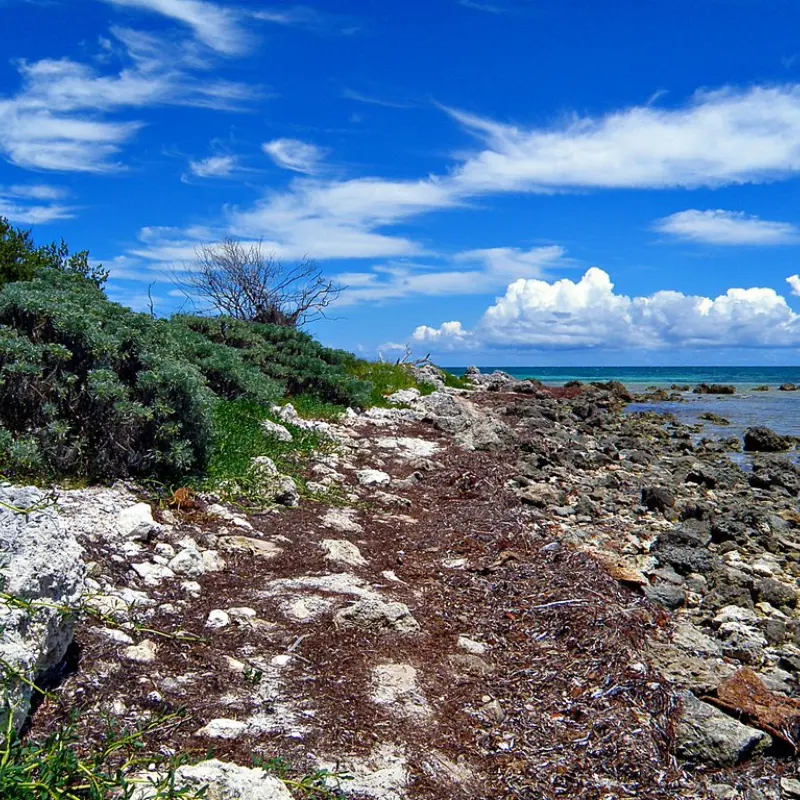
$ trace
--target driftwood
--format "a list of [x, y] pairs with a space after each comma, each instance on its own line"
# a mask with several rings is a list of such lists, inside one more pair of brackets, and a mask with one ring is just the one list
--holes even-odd
[[769, 690], [752, 670], [745, 668], [740, 670], [718, 687], [716, 695], [701, 698], [741, 720], [762, 730], [789, 745], [796, 754], [800, 749], [800, 700], [795, 699]]

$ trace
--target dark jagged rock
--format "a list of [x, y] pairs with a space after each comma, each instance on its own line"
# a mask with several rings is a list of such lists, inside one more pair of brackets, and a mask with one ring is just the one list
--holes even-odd
[[736, 389], [734, 385], [718, 384], [710, 384], [702, 383], [695, 386], [692, 393], [700, 394], [732, 395], [736, 393]]
[[744, 450], [747, 452], [782, 452], [790, 449], [793, 443], [791, 438], [782, 436], [769, 428], [762, 426], [756, 426], [747, 429], [744, 433]]
[[699, 419], [710, 422], [713, 424], [723, 426], [727, 426], [731, 424], [727, 418], [723, 417], [712, 412], [707, 412], [700, 415]]
[[671, 489], [661, 486], [651, 486], [642, 488], [641, 496], [642, 502], [650, 511], [658, 511], [662, 512], [668, 509], [674, 507], [676, 498], [674, 493]]
[[800, 387], [793, 383], [784, 383], [778, 387], [780, 391], [797, 391]]

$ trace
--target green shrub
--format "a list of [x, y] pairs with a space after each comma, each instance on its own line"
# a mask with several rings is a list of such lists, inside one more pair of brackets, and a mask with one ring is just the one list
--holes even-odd
[[0, 286], [11, 282], [32, 280], [47, 271], [53, 271], [90, 280], [97, 286], [103, 286], [109, 274], [101, 265], [94, 265], [89, 262], [88, 251], [70, 254], [68, 247], [64, 241], [39, 247], [35, 245], [30, 232], [11, 226], [7, 219], [0, 215]]
[[92, 282], [71, 276], [52, 273], [31, 281], [8, 284], [0, 294], [0, 471], [7, 475], [76, 476], [99, 480], [115, 477], [150, 476], [164, 479], [203, 467], [210, 441], [212, 394], [201, 372], [176, 351], [168, 324], [110, 302]]
[[286, 396], [310, 395], [323, 402], [347, 406], [363, 407], [369, 403], [370, 386], [353, 376], [347, 368], [353, 358], [351, 354], [323, 347], [309, 335], [290, 327], [252, 323], [226, 318], [175, 316], [173, 322], [200, 334], [215, 344], [224, 345], [237, 351], [245, 363], [256, 368], [266, 377], [280, 383]]

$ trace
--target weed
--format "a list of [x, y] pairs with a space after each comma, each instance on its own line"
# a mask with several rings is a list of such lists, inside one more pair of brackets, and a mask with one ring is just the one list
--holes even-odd
[[130, 798], [141, 784], [134, 776], [154, 764], [160, 773], [147, 794], [149, 800], [187, 800], [205, 797], [206, 793], [175, 788], [174, 773], [180, 763], [147, 751], [144, 740], [147, 736], [182, 724], [181, 714], [165, 715], [133, 730], [122, 730], [108, 723], [102, 747], [87, 755], [82, 754], [75, 718], [64, 728], [42, 740], [18, 738], [12, 727], [13, 714], [9, 714], [0, 749], [0, 796], [5, 800], [107, 800], [111, 798]]
[[370, 384], [372, 388], [370, 399], [370, 404], [374, 406], [386, 406], [386, 396], [402, 389], [416, 388], [424, 395], [430, 394], [436, 389], [432, 384], [419, 382], [415, 379], [411, 370], [407, 366], [402, 365], [355, 360], [349, 364], [348, 369], [353, 376]]
[[302, 773], [296, 770], [283, 758], [258, 759], [254, 758], [255, 765], [280, 779], [298, 800], [345, 800], [346, 795], [336, 787], [341, 781], [352, 780], [352, 776], [344, 772], [332, 772], [326, 769], [321, 769], [306, 773]]
[[312, 395], [303, 394], [290, 398], [290, 401], [300, 417], [304, 419], [309, 419], [322, 420], [332, 422], [338, 421], [346, 410], [345, 406], [332, 403], [323, 402]]

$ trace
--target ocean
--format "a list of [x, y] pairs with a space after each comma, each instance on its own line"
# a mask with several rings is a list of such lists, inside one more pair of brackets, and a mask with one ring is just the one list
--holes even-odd
[[[712, 438], [742, 435], [745, 428], [756, 425], [764, 425], [784, 435], [800, 436], [800, 392], [779, 391], [777, 386], [787, 383], [800, 384], [800, 367], [490, 367], [481, 367], [481, 372], [489, 372], [499, 369], [517, 378], [535, 378], [547, 384], [561, 385], [574, 379], [584, 382], [618, 380], [633, 391], [639, 392], [650, 386], [667, 388], [674, 384], [694, 386], [700, 383], [734, 384], [737, 390], [735, 395], [696, 395], [688, 392], [681, 395], [686, 402], [657, 402], [629, 405], [628, 412], [642, 411], [667, 412], [674, 414], [680, 422], [687, 424], [704, 423], [704, 435]], [[718, 426], [699, 419], [700, 415], [710, 411], [731, 421], [730, 426]], [[769, 392], [753, 392], [753, 388], [762, 385], [770, 386]], [[448, 368], [456, 374], [464, 374], [464, 368]]]

